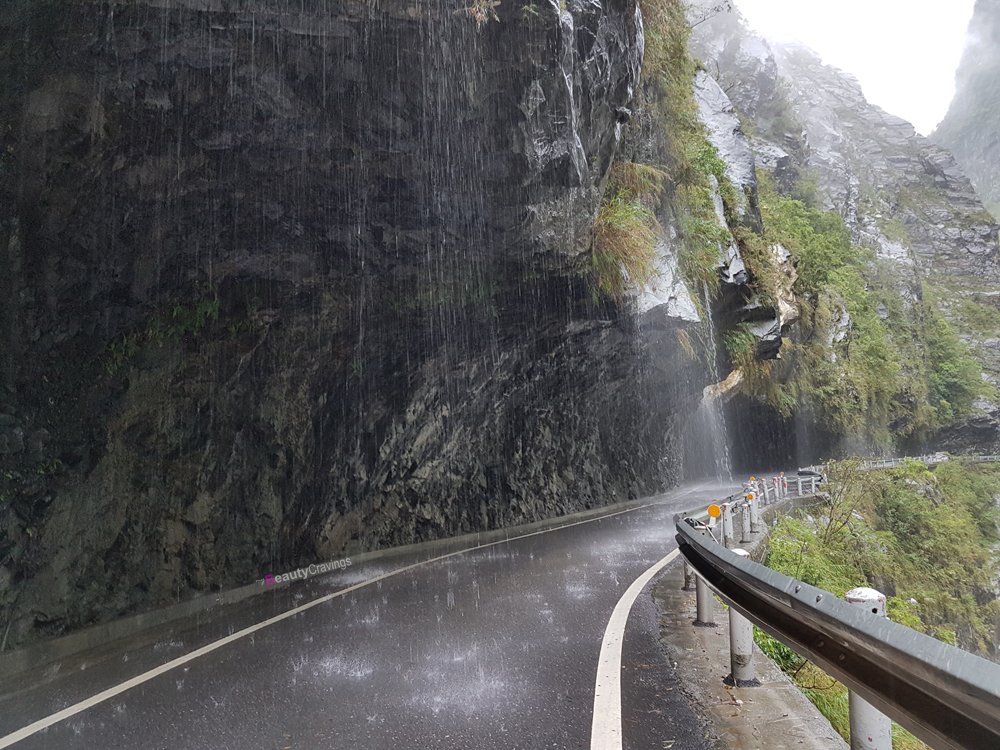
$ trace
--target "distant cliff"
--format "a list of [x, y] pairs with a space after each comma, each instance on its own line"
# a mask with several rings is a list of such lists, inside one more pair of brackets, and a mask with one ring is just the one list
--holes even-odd
[[947, 114], [930, 138], [951, 151], [971, 180], [984, 204], [996, 216], [1000, 217], [1000, 79], [1000, 0], [977, 0], [967, 34], [966, 48], [956, 75], [956, 92]]
[[764, 238], [789, 252], [798, 274], [793, 291], [807, 314], [790, 333], [787, 357], [765, 371], [750, 367], [729, 413], [739, 436], [752, 436], [737, 447], [744, 460], [760, 453], [760, 441], [753, 436], [765, 433], [776, 464], [812, 456], [873, 450], [896, 451], [932, 444], [954, 449], [994, 450], [998, 439], [997, 387], [1000, 382], [1000, 313], [996, 291], [1000, 275], [998, 227], [951, 154], [916, 133], [911, 125], [867, 102], [856, 79], [826, 65], [809, 49], [771, 44], [749, 31], [737, 11], [723, 12], [706, 0], [692, 10], [702, 18], [692, 37], [693, 50], [731, 98], [754, 147], [758, 170], [766, 176], [769, 193], [761, 196]]

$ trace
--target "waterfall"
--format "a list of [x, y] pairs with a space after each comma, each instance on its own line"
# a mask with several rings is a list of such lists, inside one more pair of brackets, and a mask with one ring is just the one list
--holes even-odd
[[708, 329], [707, 342], [709, 368], [713, 383], [705, 388], [697, 410], [691, 419], [685, 441], [685, 467], [688, 477], [711, 475], [726, 481], [732, 481], [732, 473], [729, 438], [721, 399], [712, 387], [721, 381], [718, 365], [717, 333], [712, 313], [711, 300], [707, 284], [703, 284], [702, 290], [705, 314]]

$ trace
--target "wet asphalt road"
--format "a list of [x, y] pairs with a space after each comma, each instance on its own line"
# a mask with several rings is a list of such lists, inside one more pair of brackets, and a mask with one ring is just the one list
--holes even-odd
[[[673, 513], [702, 506], [721, 490], [705, 484], [684, 488], [656, 499], [658, 504], [428, 562], [340, 596], [232, 642], [13, 744], [20, 750], [44, 748], [252, 749], [498, 749], [589, 748], [598, 655], [611, 612], [630, 583], [673, 548]], [[0, 737], [214, 640], [300, 604], [421, 560], [419, 552], [387, 562], [376, 562], [253, 597], [209, 621], [192, 620], [82, 654], [9, 682], [0, 677]], [[705, 747], [701, 729], [657, 643], [657, 626], [649, 586], [633, 607], [625, 637], [622, 673], [624, 750]]]

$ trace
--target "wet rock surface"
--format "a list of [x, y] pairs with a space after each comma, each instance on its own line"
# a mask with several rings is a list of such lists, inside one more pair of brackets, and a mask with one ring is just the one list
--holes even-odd
[[699, 110], [699, 116], [705, 127], [707, 136], [726, 166], [725, 174], [737, 189], [737, 197], [744, 201], [738, 208], [739, 219], [761, 224], [755, 200], [757, 183], [755, 157], [730, 99], [714, 79], [702, 70], [695, 77], [694, 90]]
[[251, 582], [265, 571], [388, 545], [530, 520], [652, 492], [677, 479], [683, 383], [669, 353], [678, 348], [674, 321], [691, 314], [681, 297], [655, 325], [631, 306], [595, 301], [586, 273], [592, 221], [638, 78], [642, 26], [635, 0], [544, 2], [528, 14], [504, 3], [482, 27], [462, 4], [163, 0], [134, 3], [9, 2], [2, 13], [5, 169], [0, 264], [4, 357], [0, 415], [0, 458], [5, 472], [0, 500], [0, 602], [7, 646], [201, 591]]

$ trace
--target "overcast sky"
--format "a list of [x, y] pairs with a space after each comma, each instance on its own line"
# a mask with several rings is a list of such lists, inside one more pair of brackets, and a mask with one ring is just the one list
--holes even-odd
[[919, 133], [928, 134], [944, 116], [954, 91], [954, 76], [961, 54], [974, 0], [736, 0], [736, 4], [753, 28], [766, 37], [781, 41], [798, 41], [812, 48], [828, 63], [851, 73], [859, 79], [869, 101], [913, 123]]

